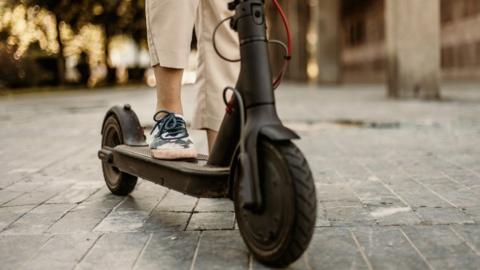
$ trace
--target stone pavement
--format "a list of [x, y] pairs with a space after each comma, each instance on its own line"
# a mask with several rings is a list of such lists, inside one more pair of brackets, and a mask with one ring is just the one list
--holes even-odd
[[[297, 85], [287, 85], [277, 92], [280, 114], [289, 126], [298, 131], [303, 139], [297, 143], [307, 156], [315, 176], [319, 209], [315, 235], [308, 251], [291, 269], [480, 269], [480, 90], [477, 85], [446, 85], [445, 102], [394, 101], [385, 99], [383, 87], [377, 86], [346, 86], [335, 88], [315, 88]], [[266, 269], [251, 258], [235, 227], [232, 203], [226, 200], [213, 200], [192, 198], [141, 180], [135, 191], [126, 198], [112, 196], [105, 187], [96, 153], [100, 143], [100, 127], [105, 110], [115, 104], [130, 103], [146, 126], [150, 126], [155, 93], [150, 89], [90, 90], [51, 94], [32, 94], [0, 98], [0, 269]], [[191, 118], [194, 93], [190, 86], [184, 90], [187, 117]], [[201, 132], [193, 132], [197, 143], [205, 153], [205, 140]]]

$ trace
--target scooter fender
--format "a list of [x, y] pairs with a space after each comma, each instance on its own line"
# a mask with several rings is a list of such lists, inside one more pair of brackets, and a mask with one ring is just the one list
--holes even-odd
[[261, 211], [263, 203], [259, 173], [258, 158], [258, 142], [260, 137], [264, 137], [272, 141], [286, 141], [300, 138], [297, 134], [283, 125], [276, 114], [273, 106], [264, 106], [250, 109], [247, 113], [247, 122], [245, 125], [245, 129], [242, 135], [242, 139], [244, 146], [244, 152], [240, 151], [237, 158], [239, 174], [240, 186], [240, 202], [243, 207], [255, 211]]
[[107, 112], [103, 122], [102, 127], [104, 125], [107, 118], [114, 115], [118, 121], [120, 125], [123, 137], [124, 143], [130, 146], [143, 146], [147, 145], [143, 127], [140, 124], [139, 120], [137, 116], [129, 104], [126, 104], [122, 106], [114, 106]]
[[289, 140], [300, 139], [299, 135], [297, 133], [290, 129], [280, 124], [275, 124], [273, 125], [267, 125], [265, 126], [260, 129], [259, 134], [260, 134], [269, 139], [273, 141], [285, 141]]

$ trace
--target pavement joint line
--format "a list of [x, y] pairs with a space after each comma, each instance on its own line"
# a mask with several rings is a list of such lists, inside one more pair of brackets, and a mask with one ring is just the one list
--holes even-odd
[[125, 196], [124, 198], [108, 211], [103, 217], [103, 218], [98, 221], [93, 228], [92, 231], [96, 231], [94, 230], [101, 224], [103, 220], [113, 212], [124, 202], [128, 199], [128, 196]]
[[464, 187], [465, 188], [468, 190], [472, 190], [472, 188], [460, 182], [459, 182], [449, 175], [443, 171], [440, 172], [448, 179], [452, 182]]
[[81, 263], [88, 255], [96, 244], [105, 234], [99, 234], [95, 240], [94, 240], [90, 246], [79, 259], [76, 264], [73, 268], [73, 270], [78, 269], [78, 267]]
[[138, 255], [135, 259], [132, 265], [131, 269], [137, 269], [138, 265], [138, 263], [143, 256], [144, 253], [146, 249], [150, 243], [153, 237], [153, 232], [150, 232], [148, 238], [144, 244], [144, 245]]
[[446, 198], [423, 183], [419, 181], [416, 177], [407, 172], [402, 166], [400, 166], [406, 175], [407, 176], [412, 180], [425, 188], [442, 200], [446, 202], [458, 210], [460, 210], [460, 209], [457, 205], [450, 201]]
[[43, 201], [37, 204], [33, 207], [24, 213], [22, 214], [13, 221], [9, 223], [6, 227], [1, 230], [0, 229], [0, 234], [4, 232], [9, 229], [13, 224], [25, 216], [29, 213], [33, 212], [31, 211], [39, 207], [52, 198], [56, 196], [62, 192], [63, 191], [60, 191], [55, 193], [54, 194]]
[[54, 235], [50, 235], [40, 247], [30, 256], [22, 263], [22, 266], [25, 265], [38, 255], [43, 248], [56, 236]]
[[145, 218], [145, 222], [150, 218], [153, 212], [160, 204], [166, 197], [167, 195], [170, 191], [171, 190], [167, 190], [160, 199], [155, 205], [149, 212], [146, 219]]
[[443, 160], [445, 162], [457, 167], [465, 170], [470, 172], [479, 177], [480, 177], [480, 173], [476, 171], [466, 167], [453, 162], [443, 157], [439, 156], [435, 154], [434, 154], [437, 158]]
[[52, 223], [44, 230], [44, 233], [51, 229], [58, 221], [59, 221], [69, 213], [75, 208], [79, 205], [75, 204], [73, 206], [66, 211], [58, 218]]
[[[14, 200], [20, 197], [21, 196], [22, 196], [28, 193], [29, 192], [19, 192], [21, 193], [17, 195], [19, 196], [16, 196], [13, 198], [7, 201], [6, 201], [0, 205], [0, 207], [5, 207], [3, 206]], [[8, 207], [7, 205], [6, 207]]]
[[197, 231], [201, 232], [208, 231], [235, 231], [235, 228], [218, 228], [212, 229], [198, 228], [200, 229], [196, 229], [184, 230], [185, 231]]
[[185, 226], [183, 230], [183, 231], [187, 231], [188, 226], [192, 218], [194, 213], [194, 209], [198, 206], [200, 198], [199, 200], [198, 197], [193, 208], [192, 207], [192, 211], [190, 213], [189, 218], [188, 218]]
[[429, 269], [434, 270], [435, 268], [429, 263], [427, 259], [416, 246], [413, 242], [404, 231], [401, 227], [399, 229], [402, 234], [412, 247], [416, 252], [419, 255], [429, 268]]
[[[352, 159], [355, 163], [356, 164], [363, 168], [365, 171], [378, 179], [383, 187], [385, 188], [402, 202], [406, 206], [411, 208], [411, 207], [405, 199], [404, 199], [392, 189], [379, 177], [377, 177], [375, 173], [369, 168], [363, 164], [359, 162], [357, 158], [352, 158]], [[348, 154], [344, 147], [339, 144], [335, 139], [330, 137], [330, 139], [337, 148], [346, 155], [348, 155]], [[337, 170], [334, 171], [340, 176], [346, 178]], [[357, 197], [360, 201], [362, 201], [358, 195], [354, 190], [353, 192]]]
[[[87, 151], [88, 147], [85, 147], [91, 145], [92, 142], [96, 140], [96, 138], [94, 139], [92, 138], [85, 144], [80, 147], [76, 148], [75, 147], [75, 151], [69, 151], [68, 154], [64, 155], [63, 154], [61, 158], [55, 159], [55, 160], [32, 172], [11, 183], [1, 188], [6, 189], [11, 186], [22, 181], [24, 181], [30, 176], [36, 174], [41, 173], [45, 170], [55, 165], [56, 164], [68, 159], [68, 157], [75, 153], [82, 153], [83, 151]], [[77, 149], [81, 149], [80, 151]]]
[[480, 257], [480, 252], [473, 244], [468, 241], [458, 232], [451, 226], [449, 226], [449, 229], [462, 241], [479, 257]]
[[365, 253], [365, 251], [363, 247], [359, 242], [356, 236], [352, 230], [349, 230], [352, 238], [356, 245], [358, 250], [361, 254], [365, 262], [366, 263], [369, 270], [373, 270], [374, 269], [370, 261]]
[[358, 162], [358, 160], [354, 159], [354, 160], [357, 164], [361, 166], [369, 173], [373, 176], [377, 178], [384, 188], [386, 189], [396, 197], [403, 203], [404, 203], [406, 207], [408, 207], [412, 208], [412, 207], [403, 197], [398, 194], [380, 177], [376, 176], [376, 175], [371, 169], [364, 165]]
[[198, 255], [200, 245], [203, 234], [202, 230], [199, 234], [196, 247], [194, 253], [192, 260], [191, 267], [188, 269], [193, 270], [195, 269], [195, 265]]

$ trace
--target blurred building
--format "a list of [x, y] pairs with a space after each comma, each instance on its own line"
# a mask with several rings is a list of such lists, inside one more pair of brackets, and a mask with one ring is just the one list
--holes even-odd
[[[413, 97], [435, 99], [440, 97], [440, 86], [442, 81], [451, 80], [480, 80], [480, 0], [302, 0], [294, 1], [282, 0], [287, 11], [293, 31], [296, 48], [288, 75], [290, 79], [303, 81], [305, 73], [309, 81], [323, 84], [345, 82], [387, 82], [389, 97]], [[280, 37], [281, 32], [273, 18], [272, 31]]]
[[[342, 29], [342, 44], [343, 48], [341, 60], [343, 68], [345, 81], [377, 81], [386, 80], [387, 76], [385, 29], [385, 0], [364, 1], [351, 1], [342, 7], [341, 13]], [[440, 5], [440, 19], [439, 23], [441, 27], [440, 42], [441, 54], [441, 77], [446, 80], [480, 79], [480, 0], [441, 0]], [[421, 10], [426, 13], [433, 12], [432, 10]], [[418, 25], [419, 28], [424, 28], [424, 25]], [[425, 44], [431, 41], [424, 40]]]

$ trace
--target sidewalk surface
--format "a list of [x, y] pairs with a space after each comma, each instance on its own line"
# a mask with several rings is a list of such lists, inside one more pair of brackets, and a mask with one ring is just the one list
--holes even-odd
[[[286, 85], [276, 93], [280, 114], [288, 126], [298, 131], [303, 140], [296, 141], [307, 157], [315, 177], [319, 210], [314, 238], [306, 255], [293, 265], [290, 269], [480, 269], [480, 90], [477, 85], [446, 85], [444, 102], [394, 101], [384, 98], [384, 88], [379, 86], [345, 86], [337, 88], [314, 88], [298, 85]], [[105, 185], [96, 153], [100, 145], [100, 131], [102, 118], [109, 107], [116, 104], [130, 103], [146, 126], [151, 126], [154, 101], [154, 90], [145, 88], [48, 94], [33, 94], [0, 98], [0, 269], [266, 269], [251, 258], [235, 227], [232, 203], [227, 200], [212, 200], [189, 197], [145, 181], [140, 181], [132, 195], [123, 198], [111, 195]], [[192, 119], [194, 92], [190, 86], [184, 92], [187, 119]], [[207, 151], [203, 133], [194, 131], [194, 138], [202, 152]]]

